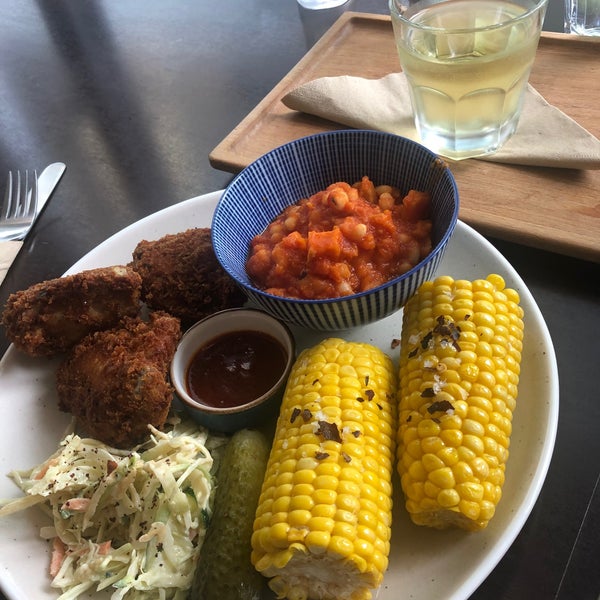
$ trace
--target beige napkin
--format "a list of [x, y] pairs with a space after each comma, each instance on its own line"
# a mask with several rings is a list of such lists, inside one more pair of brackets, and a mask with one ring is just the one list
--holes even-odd
[[[379, 79], [368, 79], [346, 76], [320, 78], [307, 83], [288, 93], [282, 100], [287, 107], [352, 127], [372, 129], [390, 132], [419, 141], [413, 122], [408, 83], [403, 73], [394, 73]], [[534, 166], [560, 167], [578, 169], [600, 169], [600, 141], [565, 114], [548, 103], [530, 84], [526, 93], [522, 114], [516, 132], [498, 152], [480, 158], [491, 161]]]
[[11, 265], [18, 253], [23, 243], [20, 241], [9, 241], [5, 242], [0, 242], [0, 284], [2, 283]]

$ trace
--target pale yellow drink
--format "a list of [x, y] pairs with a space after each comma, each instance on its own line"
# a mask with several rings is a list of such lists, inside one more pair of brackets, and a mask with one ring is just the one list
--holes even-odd
[[457, 159], [486, 154], [497, 150], [514, 132], [520, 115], [524, 92], [535, 56], [544, 10], [531, 10], [517, 3], [500, 0], [447, 0], [439, 3], [418, 2], [405, 11], [402, 18], [392, 14], [400, 62], [410, 84], [416, 125], [424, 145], [445, 156]]

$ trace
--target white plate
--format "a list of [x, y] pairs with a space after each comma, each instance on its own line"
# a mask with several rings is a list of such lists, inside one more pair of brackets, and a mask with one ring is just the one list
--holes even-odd
[[[514, 418], [510, 452], [503, 497], [487, 530], [475, 533], [432, 530], [412, 525], [405, 513], [400, 493], [396, 495], [390, 566], [378, 595], [377, 600], [428, 599], [464, 599], [470, 595], [496, 566], [523, 526], [537, 498], [548, 469], [554, 445], [558, 416], [558, 378], [554, 349], [544, 320], [527, 287], [509, 263], [480, 235], [460, 221], [438, 272], [460, 278], [479, 278], [493, 272], [503, 275], [508, 285], [519, 291], [526, 317], [525, 335], [518, 403]], [[20, 493], [6, 475], [10, 470], [30, 468], [54, 451], [70, 419], [57, 409], [54, 388], [54, 360], [26, 358], [10, 347], [0, 363], [0, 421], [3, 430], [0, 441], [0, 498], [17, 497]], [[49, 551], [47, 543], [39, 538], [40, 513], [35, 509], [0, 520], [0, 586], [11, 600], [40, 600], [56, 598], [58, 594], [50, 588], [48, 575]], [[170, 207], [133, 224], [105, 241], [73, 266], [68, 273], [96, 267], [127, 263], [136, 244], [143, 239], [150, 240], [195, 226], [210, 226], [212, 212], [221, 192], [214, 192]], [[391, 340], [400, 336], [401, 318], [397, 313], [373, 325], [338, 333], [343, 338], [372, 342], [393, 355]], [[315, 342], [324, 334], [295, 330], [299, 347]]]

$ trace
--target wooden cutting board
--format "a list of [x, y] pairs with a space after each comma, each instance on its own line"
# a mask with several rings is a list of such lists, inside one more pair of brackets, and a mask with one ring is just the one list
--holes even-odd
[[[574, 170], [507, 165], [471, 159], [450, 164], [457, 182], [461, 201], [460, 218], [483, 234], [600, 263], [600, 170]], [[389, 16], [349, 12], [344, 14], [304, 57], [254, 109], [209, 155], [210, 163], [215, 168], [236, 173], [264, 153], [284, 143], [313, 133], [344, 128], [338, 124], [288, 109], [280, 100], [286, 93], [301, 84], [319, 77], [345, 75], [378, 78], [400, 69]], [[596, 136], [600, 136], [600, 39], [543, 32], [529, 81], [547, 100]]]

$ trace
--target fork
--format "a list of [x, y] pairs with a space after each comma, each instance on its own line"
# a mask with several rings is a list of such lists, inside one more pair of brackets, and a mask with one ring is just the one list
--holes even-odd
[[[33, 171], [30, 184], [30, 172], [26, 170], [23, 175], [20, 170], [16, 172], [16, 177], [13, 177], [13, 173], [9, 172], [3, 205], [0, 211], [0, 241], [16, 240], [23, 239], [30, 229], [36, 216], [38, 196], [37, 187], [37, 172]], [[17, 179], [14, 185], [13, 179]]]

